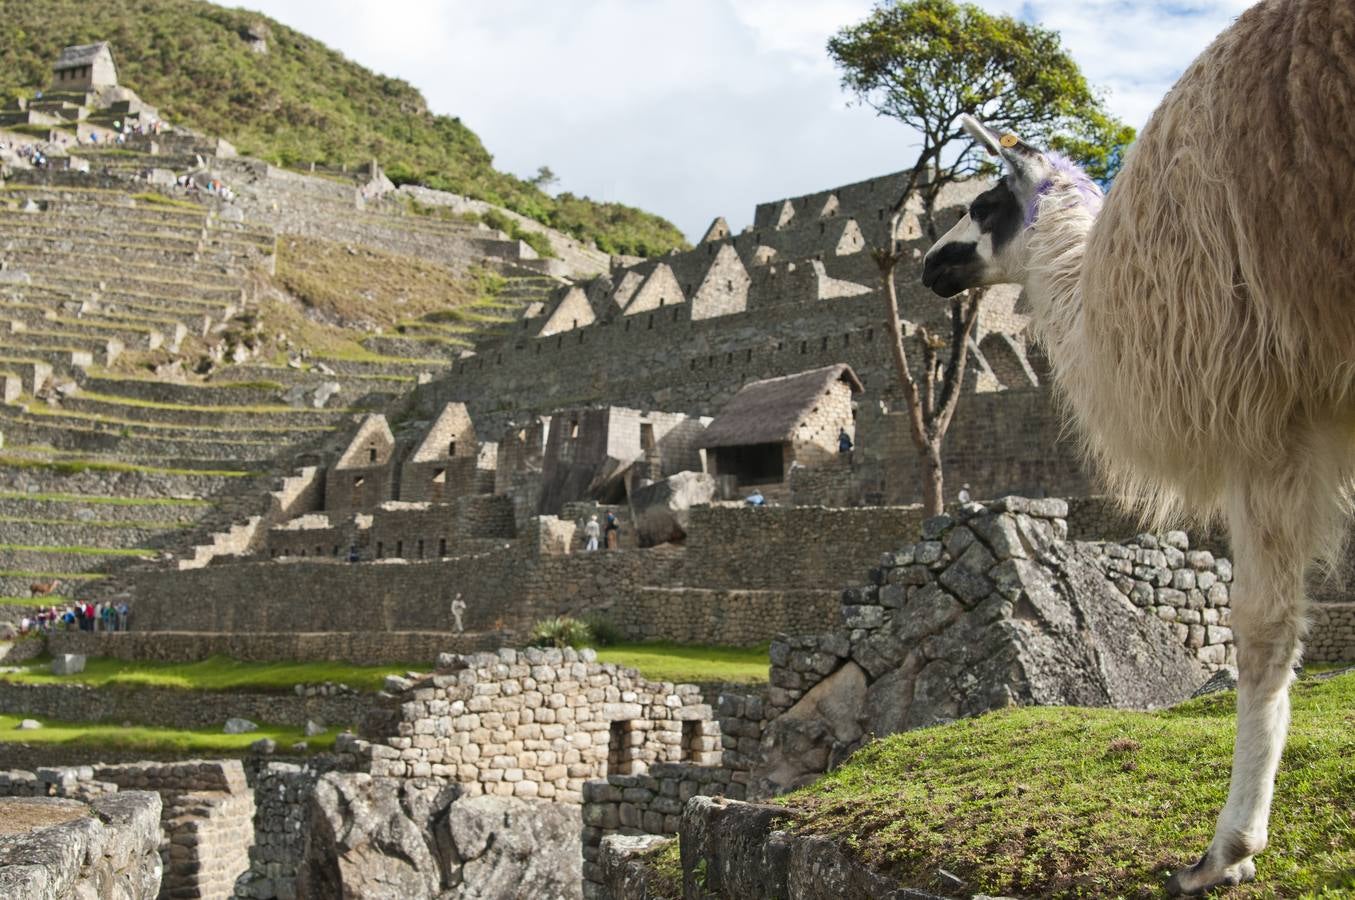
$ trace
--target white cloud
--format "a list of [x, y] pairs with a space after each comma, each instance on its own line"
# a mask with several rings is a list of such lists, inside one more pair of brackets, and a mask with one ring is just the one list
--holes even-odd
[[[823, 46], [834, 31], [867, 15], [871, 0], [573, 0], [569, 2], [434, 0], [248, 0], [263, 12], [328, 43], [364, 66], [408, 80], [422, 90], [434, 111], [459, 116], [480, 135], [500, 167], [527, 176], [546, 163], [561, 177], [560, 189], [640, 206], [666, 216], [695, 238], [715, 215], [724, 214], [736, 229], [750, 221], [755, 203], [870, 177], [908, 164], [909, 131], [848, 103]], [[1056, 28], [1092, 83], [1106, 89], [1112, 110], [1139, 127], [1184, 67], [1247, 3], [1242, 0], [1193, 0], [1187, 3], [1141, 3], [1130, 0], [980, 0], [980, 5]]]

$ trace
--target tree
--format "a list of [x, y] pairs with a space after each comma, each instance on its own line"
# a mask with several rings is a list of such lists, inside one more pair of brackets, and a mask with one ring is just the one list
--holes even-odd
[[537, 173], [533, 178], [529, 179], [529, 183], [538, 188], [544, 191], [559, 181], [558, 177], [554, 173], [549, 166], [544, 165], [539, 167]]
[[925, 469], [922, 498], [928, 516], [944, 509], [943, 442], [958, 403], [983, 290], [970, 290], [951, 299], [948, 339], [920, 325], [914, 330], [922, 351], [920, 377], [915, 377], [909, 361], [894, 275], [909, 250], [900, 235], [911, 197], [919, 197], [918, 224], [929, 239], [936, 240], [935, 204], [942, 188], [958, 180], [995, 171], [960, 126], [963, 113], [1019, 130], [1025, 140], [1068, 152], [1104, 184], [1112, 178], [1135, 131], [1110, 115], [1062, 44], [1057, 32], [950, 0], [896, 0], [878, 5], [863, 22], [842, 29], [828, 41], [828, 53], [842, 73], [842, 84], [863, 104], [914, 129], [921, 143], [891, 215], [884, 244], [872, 249], [881, 273], [895, 370], [908, 405], [911, 436]]

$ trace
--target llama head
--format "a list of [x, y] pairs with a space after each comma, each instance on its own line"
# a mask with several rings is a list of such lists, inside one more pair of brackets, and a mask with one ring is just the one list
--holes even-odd
[[1099, 208], [1101, 191], [1076, 165], [1060, 154], [1043, 152], [1010, 134], [1001, 135], [967, 114], [961, 124], [972, 137], [1003, 162], [1004, 177], [974, 199], [963, 217], [929, 249], [924, 262], [922, 284], [946, 298], [972, 287], [1022, 281], [1026, 268], [1026, 239], [1046, 196], [1071, 189], [1080, 203]]

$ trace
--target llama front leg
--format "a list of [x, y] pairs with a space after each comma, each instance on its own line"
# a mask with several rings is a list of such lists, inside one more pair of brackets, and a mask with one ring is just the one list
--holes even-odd
[[1238, 653], [1237, 732], [1229, 794], [1209, 849], [1198, 862], [1172, 875], [1167, 891], [1174, 895], [1196, 895], [1216, 887], [1240, 884], [1256, 877], [1252, 857], [1265, 847], [1274, 780], [1287, 735], [1289, 719], [1289, 688], [1300, 649], [1303, 615], [1303, 576], [1311, 544], [1304, 546], [1301, 538], [1310, 532], [1312, 521], [1287, 533], [1273, 525], [1258, 528], [1254, 519], [1243, 523], [1229, 515], [1236, 575], [1232, 599], [1232, 625]]

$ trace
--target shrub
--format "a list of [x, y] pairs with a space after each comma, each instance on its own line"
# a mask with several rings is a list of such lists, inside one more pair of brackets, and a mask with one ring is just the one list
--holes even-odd
[[595, 641], [595, 646], [602, 647], [610, 646], [624, 641], [624, 635], [618, 626], [603, 613], [591, 613], [584, 616], [582, 621], [590, 630]]
[[537, 622], [533, 628], [529, 646], [563, 648], [568, 647], [577, 648], [589, 646], [594, 643], [593, 633], [586, 622], [567, 616], [562, 616], [544, 619]]

